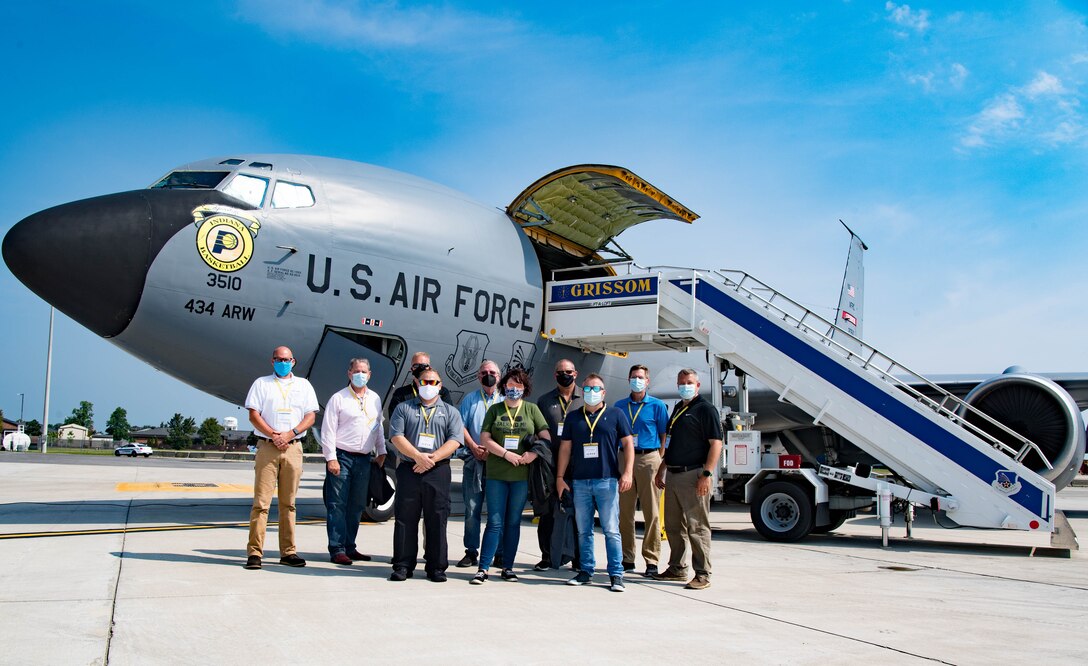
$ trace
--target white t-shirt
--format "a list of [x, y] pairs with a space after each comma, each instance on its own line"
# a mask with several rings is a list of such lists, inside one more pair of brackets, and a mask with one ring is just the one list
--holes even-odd
[[[305, 414], [319, 411], [319, 406], [315, 392], [311, 385], [306, 379], [294, 376], [284, 379], [270, 375], [257, 378], [250, 389], [245, 402], [245, 408], [257, 410], [268, 425], [275, 431], [287, 432], [298, 426]], [[258, 433], [259, 436], [268, 438], [272, 433]], [[306, 431], [300, 431], [296, 439], [301, 439]]]
[[382, 425], [383, 421], [380, 397], [373, 391], [367, 389], [360, 398], [351, 387], [345, 387], [330, 398], [326, 406], [321, 431], [321, 446], [326, 461], [336, 460], [336, 448], [356, 453], [376, 453], [380, 455], [386, 454], [386, 445]]

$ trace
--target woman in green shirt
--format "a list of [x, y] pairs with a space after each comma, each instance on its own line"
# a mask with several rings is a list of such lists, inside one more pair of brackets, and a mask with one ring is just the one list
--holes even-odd
[[490, 407], [484, 418], [481, 429], [481, 442], [487, 451], [485, 495], [488, 513], [487, 524], [481, 549], [480, 568], [470, 583], [478, 585], [485, 582], [501, 538], [503, 543], [504, 565], [501, 575], [504, 580], [518, 581], [511, 567], [518, 547], [520, 536], [520, 521], [528, 493], [528, 465], [538, 456], [528, 450], [534, 434], [541, 439], [550, 440], [547, 422], [536, 404], [525, 400], [531, 393], [531, 379], [521, 367], [506, 371], [498, 385], [506, 400]]

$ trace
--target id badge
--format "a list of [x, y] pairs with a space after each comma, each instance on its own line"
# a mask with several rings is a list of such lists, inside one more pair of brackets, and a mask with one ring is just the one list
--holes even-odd
[[596, 443], [588, 443], [583, 446], [583, 459], [599, 459], [599, 445]]
[[633, 445], [635, 449], [638, 449], [638, 434], [636, 433], [632, 435]]
[[508, 435], [504, 437], [504, 449], [508, 450], [517, 451], [520, 441], [520, 437]]
[[671, 440], [671, 435], [666, 435], [665, 440], [664, 447], [667, 449]]
[[416, 446], [419, 451], [433, 451], [435, 448], [436, 438], [434, 434], [426, 433], [420, 433], [418, 437]]
[[275, 414], [273, 427], [278, 432], [282, 432], [291, 430], [293, 426], [293, 413], [291, 409], [281, 410], [276, 410]]
[[556, 434], [560, 437], [562, 436], [564, 428], [564, 421], [563, 423], [562, 421], [557, 423]]

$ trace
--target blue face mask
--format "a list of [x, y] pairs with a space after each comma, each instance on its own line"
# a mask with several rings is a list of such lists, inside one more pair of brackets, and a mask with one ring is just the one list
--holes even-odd
[[586, 405], [591, 406], [595, 406], [603, 401], [604, 395], [604, 391], [592, 391], [587, 388], [583, 390], [583, 399]]
[[292, 371], [293, 363], [289, 361], [275, 361], [273, 364], [275, 374], [279, 377], [285, 377]]
[[512, 400], [517, 400], [521, 399], [524, 393], [524, 389], [508, 388], [505, 391], [505, 395], [507, 399]]
[[365, 387], [368, 381], [369, 375], [366, 373], [360, 372], [351, 374], [351, 384], [357, 388]]
[[646, 388], [647, 382], [645, 378], [631, 378], [629, 383], [633, 392], [639, 393], [644, 391]]
[[697, 395], [697, 386], [693, 384], [681, 384], [677, 387], [681, 399], [686, 400], [691, 400]]

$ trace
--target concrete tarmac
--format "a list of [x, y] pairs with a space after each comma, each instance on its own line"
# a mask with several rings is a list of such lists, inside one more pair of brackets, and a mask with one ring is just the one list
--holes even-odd
[[[307, 464], [299, 495], [297, 544], [308, 565], [300, 570], [278, 565], [275, 527], [270, 525], [263, 571], [243, 570], [252, 477], [252, 463], [27, 455], [0, 453], [0, 656], [2, 664], [277, 664], [304, 661], [534, 663], [555, 662], [837, 664], [868, 662], [982, 664], [1005, 662], [1082, 663], [1088, 614], [1088, 553], [1059, 557], [1012, 547], [905, 541], [897, 529], [890, 549], [880, 549], [879, 533], [859, 518], [832, 535], [814, 535], [796, 544], [772, 544], [757, 537], [744, 507], [714, 506], [713, 587], [698, 592], [628, 574], [626, 594], [610, 593], [600, 572], [591, 587], [567, 587], [570, 570], [531, 572], [539, 557], [534, 526], [525, 520], [516, 565], [521, 582], [505, 582], [495, 576], [482, 587], [468, 585], [473, 570], [449, 568], [450, 581], [436, 585], [419, 576], [402, 583], [388, 582], [393, 523], [362, 525], [359, 548], [376, 559], [344, 568], [328, 562], [321, 490], [323, 466]], [[1072, 487], [1059, 494], [1059, 504], [1078, 533], [1088, 535], [1088, 488]], [[461, 557], [462, 521], [454, 517], [448, 526], [451, 564]], [[598, 567], [605, 562], [603, 537], [595, 536]], [[662, 569], [670, 550], [664, 543]]]

